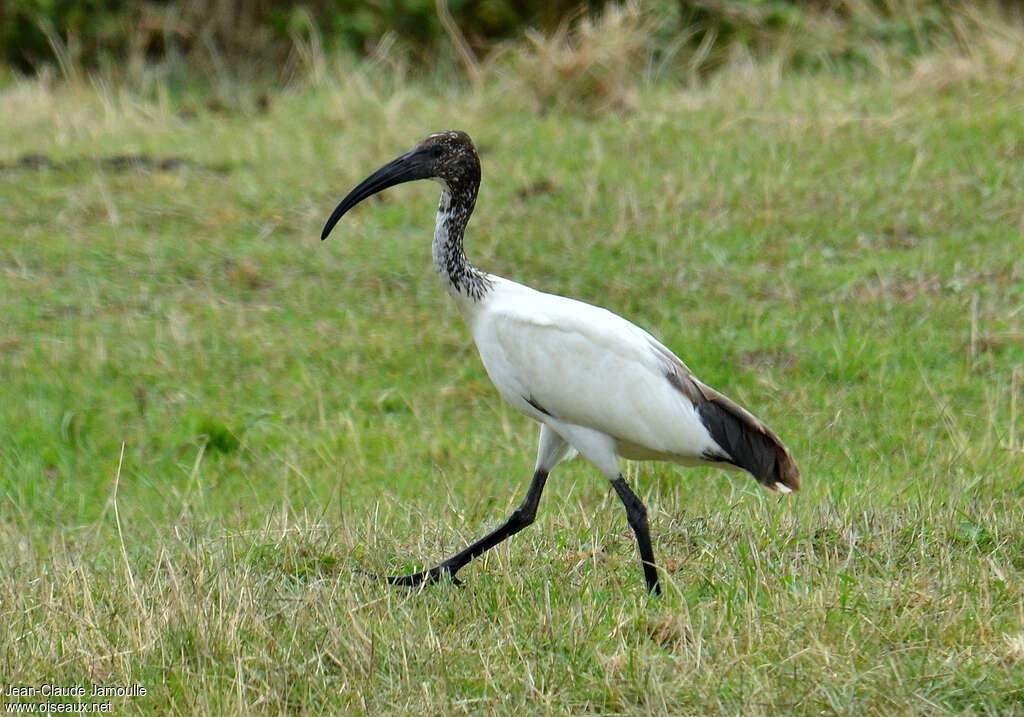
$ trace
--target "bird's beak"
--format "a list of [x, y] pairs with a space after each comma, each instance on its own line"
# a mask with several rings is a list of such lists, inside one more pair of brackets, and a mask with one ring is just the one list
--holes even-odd
[[326, 239], [337, 222], [355, 205], [370, 196], [400, 183], [432, 177], [436, 157], [426, 148], [417, 147], [393, 160], [373, 173], [352, 190], [335, 208], [322, 230], [321, 239]]

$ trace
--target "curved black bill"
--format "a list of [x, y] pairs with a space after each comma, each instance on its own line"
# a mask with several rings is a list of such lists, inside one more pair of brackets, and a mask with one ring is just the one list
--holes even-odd
[[358, 185], [339, 203], [330, 216], [322, 230], [321, 239], [326, 239], [337, 222], [354, 206], [368, 197], [392, 186], [410, 181], [433, 177], [433, 155], [421, 148], [417, 148], [396, 158], [373, 173]]

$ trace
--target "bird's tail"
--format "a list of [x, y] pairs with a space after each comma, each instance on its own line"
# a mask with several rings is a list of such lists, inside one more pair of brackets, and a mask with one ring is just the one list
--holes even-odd
[[789, 451], [775, 433], [757, 418], [725, 396], [701, 384], [701, 391], [705, 400], [698, 402], [697, 409], [703, 423], [713, 439], [727, 454], [725, 461], [751, 473], [762, 485], [786, 493], [800, 490], [800, 472]]

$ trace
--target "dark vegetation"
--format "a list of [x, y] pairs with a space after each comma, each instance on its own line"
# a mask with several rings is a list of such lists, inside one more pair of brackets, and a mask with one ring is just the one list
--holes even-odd
[[[300, 70], [308, 50], [371, 55], [383, 49], [404, 55], [413, 67], [430, 67], [440, 58], [473, 62], [482, 61], [531, 30], [552, 33], [574, 20], [615, 4], [598, 0], [324, 0], [256, 0], [240, 3], [229, 0], [172, 0], [147, 4], [117, 0], [8, 0], [0, 5], [0, 62], [27, 74], [51, 65], [69, 71], [101, 69], [116, 74], [156, 64], [178, 71], [216, 72], [245, 77], [290, 75]], [[702, 70], [713, 69], [728, 57], [727, 48], [739, 46], [763, 56], [789, 46], [788, 61], [795, 67], [871, 65], [872, 50], [880, 45], [911, 57], [945, 44], [964, 42], [964, 16], [982, 10], [1014, 15], [1022, 10], [1019, 1], [971, 3], [939, 0], [656, 0], [636, 6], [650, 23], [653, 60], [684, 58], [689, 66], [696, 55]]]

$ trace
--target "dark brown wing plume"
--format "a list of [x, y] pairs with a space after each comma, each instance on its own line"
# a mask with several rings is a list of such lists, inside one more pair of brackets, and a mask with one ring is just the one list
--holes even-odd
[[788, 450], [775, 433], [762, 422], [730, 399], [699, 383], [700, 390], [708, 397], [696, 405], [702, 421], [714, 440], [727, 452], [729, 462], [751, 473], [760, 483], [777, 490], [780, 484], [794, 492], [800, 489], [800, 472]]
[[725, 461], [751, 473], [760, 483], [774, 490], [785, 489], [796, 492], [800, 487], [800, 472], [789, 451], [775, 433], [761, 421], [729, 398], [700, 382], [682, 361], [664, 346], [654, 343], [653, 347], [666, 366], [666, 377], [673, 386], [691, 400], [708, 432], [723, 451], [723, 455], [708, 455], [707, 459]]

